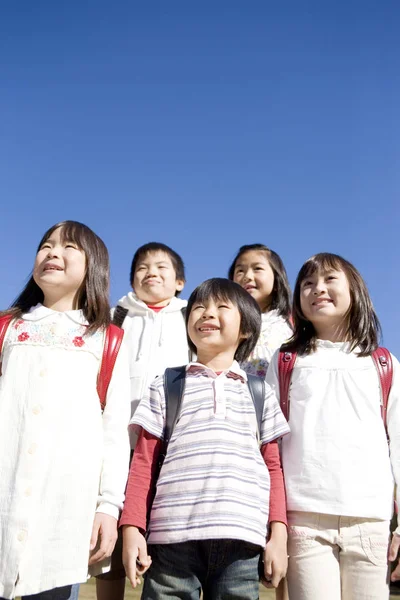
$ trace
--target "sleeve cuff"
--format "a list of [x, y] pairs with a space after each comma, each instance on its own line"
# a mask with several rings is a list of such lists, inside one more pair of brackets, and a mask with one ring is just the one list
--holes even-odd
[[110, 503], [105, 502], [101, 502], [98, 506], [96, 510], [96, 513], [103, 513], [115, 518], [117, 520], [119, 519], [120, 511], [118, 507]]

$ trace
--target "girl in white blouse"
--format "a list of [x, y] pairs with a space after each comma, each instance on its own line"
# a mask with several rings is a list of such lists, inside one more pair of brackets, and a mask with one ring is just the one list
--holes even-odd
[[249, 357], [241, 366], [247, 373], [264, 377], [273, 354], [293, 333], [290, 325], [291, 293], [285, 268], [281, 259], [277, 253], [262, 244], [243, 245], [239, 250], [229, 269], [228, 277], [246, 290], [257, 302], [262, 314], [262, 324], [260, 336], [255, 348]]
[[103, 242], [86, 226], [72, 220], [55, 225], [45, 233], [38, 247], [32, 276], [8, 313], [14, 318], [8, 327], [1, 354], [2, 372], [0, 379], [0, 583], [0, 598], [12, 599], [16, 596], [66, 600], [77, 596], [77, 586], [71, 585], [87, 580], [88, 563], [99, 571], [107, 570], [107, 559], [111, 554], [117, 534], [117, 520], [123, 504], [129, 457], [127, 426], [130, 414], [129, 375], [127, 358], [122, 347], [116, 361], [107, 394], [106, 405], [102, 414], [96, 387], [103, 346], [105, 329], [111, 320], [108, 299], [109, 273], [108, 252]]
[[[388, 558], [395, 561], [400, 543], [400, 528], [396, 530], [389, 549], [389, 525], [393, 510], [394, 483], [400, 483], [400, 403], [399, 362], [393, 357], [393, 380], [388, 402], [387, 422], [389, 447], [381, 414], [380, 380], [371, 354], [377, 348], [380, 329], [364, 280], [352, 264], [337, 255], [324, 253], [311, 257], [301, 268], [295, 285], [293, 305], [294, 333], [292, 339], [281, 348], [286, 352], [297, 353], [289, 391], [290, 408], [289, 421], [291, 432], [282, 442], [282, 455], [287, 495], [289, 534], [289, 557], [288, 580], [290, 600], [322, 599], [327, 600], [382, 600], [389, 598], [388, 575]], [[276, 352], [269, 367], [267, 380], [279, 392], [278, 356]], [[400, 570], [398, 566], [391, 579], [400, 578]]]

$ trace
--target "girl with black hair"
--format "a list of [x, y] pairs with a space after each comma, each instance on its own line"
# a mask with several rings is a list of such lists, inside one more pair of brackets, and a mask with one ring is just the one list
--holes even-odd
[[1, 355], [0, 404], [0, 598], [32, 597], [36, 600], [65, 600], [77, 598], [78, 586], [72, 585], [87, 580], [88, 563], [98, 571], [107, 570], [107, 558], [111, 555], [117, 535], [117, 521], [123, 504], [129, 457], [129, 442], [127, 430], [130, 414], [129, 371], [125, 351], [122, 347], [116, 360], [102, 413], [97, 387], [97, 379], [102, 358], [106, 328], [110, 324], [108, 251], [102, 241], [89, 227], [74, 221], [65, 221], [50, 228], [39, 243], [32, 276], [12, 307], [0, 315], [9, 318]]
[[291, 337], [292, 331], [290, 324], [291, 296], [290, 289], [285, 268], [281, 259], [277, 253], [262, 244], [243, 245], [239, 250], [229, 269], [228, 277], [246, 290], [256, 301], [261, 311], [262, 321], [260, 336], [254, 349], [248, 359], [240, 364], [247, 373], [264, 377], [273, 354], [284, 341]]
[[[380, 326], [366, 286], [360, 274], [350, 262], [335, 254], [320, 253], [307, 260], [300, 270], [295, 286], [293, 309], [294, 335], [281, 349], [273, 358], [266, 378], [279, 395], [279, 366], [282, 360], [295, 359], [289, 391], [290, 408], [289, 421], [291, 433], [282, 440], [282, 456], [287, 496], [289, 532], [288, 551], [289, 556], [288, 581], [290, 600], [308, 600], [312, 598], [328, 600], [384, 600], [389, 598], [388, 575], [388, 550], [390, 560], [396, 560], [400, 542], [400, 527], [394, 534], [389, 552], [389, 525], [393, 510], [394, 483], [400, 483], [400, 407], [399, 362], [388, 354], [393, 367], [393, 378], [388, 400], [387, 433], [381, 413], [382, 397], [378, 372], [371, 354], [378, 348]], [[400, 578], [400, 567], [392, 573], [392, 580]]]

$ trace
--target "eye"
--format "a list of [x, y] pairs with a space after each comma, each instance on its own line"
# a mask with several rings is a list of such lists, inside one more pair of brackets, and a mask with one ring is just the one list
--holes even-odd
[[302, 284], [302, 286], [303, 288], [309, 286], [313, 284], [314, 283], [310, 280], [305, 280]]
[[330, 275], [326, 277], [327, 280], [330, 281], [328, 280], [333, 280], [337, 279], [337, 277], [333, 275]]
[[70, 248], [77, 249], [77, 246], [75, 244], [71, 243], [67, 243], [65, 246], [65, 248]]
[[254, 270], [257, 271], [263, 271], [264, 269], [263, 267], [259, 266], [257, 268], [256, 266]]
[[218, 308], [224, 308], [228, 309], [231, 307], [225, 304], [220, 304], [219, 303]]
[[50, 248], [51, 247], [49, 243], [47, 242], [43, 244], [42, 245], [40, 249]]

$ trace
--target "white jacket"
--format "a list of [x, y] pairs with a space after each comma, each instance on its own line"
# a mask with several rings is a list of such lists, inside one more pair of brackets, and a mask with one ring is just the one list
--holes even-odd
[[[181, 310], [187, 306], [187, 301], [176, 297], [172, 298], [170, 304], [158, 312], [153, 311], [142, 301], [138, 299], [134, 292], [130, 292], [118, 301], [118, 305], [128, 310], [122, 326], [125, 331], [124, 341], [128, 349], [130, 368], [131, 394], [131, 413], [133, 414], [139, 402], [155, 377], [163, 373], [167, 367], [186, 365], [189, 361], [189, 352], [186, 334], [185, 319]], [[135, 442], [133, 434], [131, 432], [131, 445]]]

